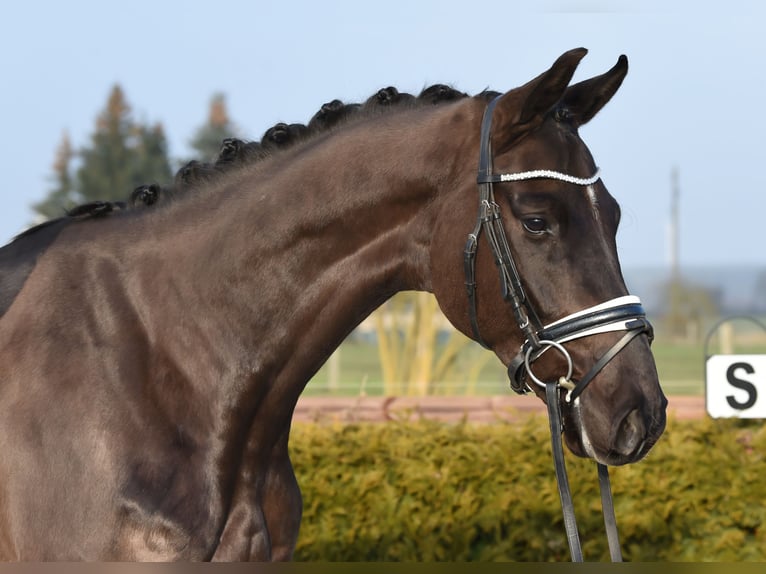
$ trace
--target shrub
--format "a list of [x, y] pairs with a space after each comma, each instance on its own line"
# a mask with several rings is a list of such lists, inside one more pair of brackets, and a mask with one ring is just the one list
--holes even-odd
[[[377, 424], [294, 424], [291, 441], [291, 455], [304, 498], [304, 513], [295, 559], [317, 561], [569, 561], [546, 420], [532, 416], [523, 422], [480, 425], [466, 423], [454, 425], [426, 421]], [[766, 432], [758, 422], [707, 419], [699, 421], [669, 421], [667, 431], [645, 462], [611, 470], [612, 486], [624, 559], [634, 561], [727, 561], [766, 560], [766, 516], [762, 502], [766, 497]], [[602, 518], [595, 463], [567, 454], [567, 466], [586, 560], [610, 560]]]

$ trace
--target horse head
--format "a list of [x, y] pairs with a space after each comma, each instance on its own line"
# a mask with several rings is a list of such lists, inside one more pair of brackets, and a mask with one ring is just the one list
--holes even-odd
[[[478, 140], [471, 140], [472, 174], [459, 176], [455, 196], [460, 206], [445, 201], [435, 232], [431, 250], [432, 288], [445, 314], [458, 329], [493, 350], [508, 368], [513, 388], [533, 391], [546, 401], [545, 383], [559, 380], [565, 441], [572, 452], [614, 466], [642, 459], [664, 431], [666, 400], [662, 392], [650, 347], [652, 332], [637, 298], [629, 296], [621, 272], [615, 241], [621, 210], [599, 176], [597, 167], [577, 129], [594, 117], [616, 92], [627, 72], [627, 60], [623, 55], [607, 73], [570, 86], [570, 81], [585, 49], [564, 53], [549, 70], [523, 86], [500, 95], [488, 104], [480, 102], [471, 119]], [[462, 250], [456, 230], [463, 230], [469, 238], [463, 267], [456, 258]], [[477, 192], [475, 161], [481, 155]], [[482, 113], [484, 117], [482, 130], [476, 122]]]

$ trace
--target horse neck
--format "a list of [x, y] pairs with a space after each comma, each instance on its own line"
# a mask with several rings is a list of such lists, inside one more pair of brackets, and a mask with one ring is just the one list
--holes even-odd
[[[350, 127], [273, 161], [267, 166], [240, 172], [198, 202], [191, 201], [188, 210], [200, 210], [200, 201], [219, 201], [213, 213], [179, 235], [179, 226], [168, 219], [168, 251], [163, 264], [169, 281], [181, 278], [191, 284], [175, 289], [187, 300], [176, 303], [181, 311], [204, 307], [205, 322], [220, 336], [226, 332], [227, 349], [241, 349], [247, 358], [230, 357], [221, 364], [245, 365], [256, 379], [288, 384], [297, 394], [345, 336], [382, 302], [400, 290], [430, 290], [429, 251], [435, 212], [433, 199], [438, 188], [443, 190], [453, 176], [443, 168], [459, 163], [437, 130], [443, 110], [402, 111], [402, 117], [384, 122], [384, 129], [377, 129], [372, 137], [364, 125]], [[178, 208], [168, 210], [169, 216], [182, 221], [184, 209], [179, 201]]]

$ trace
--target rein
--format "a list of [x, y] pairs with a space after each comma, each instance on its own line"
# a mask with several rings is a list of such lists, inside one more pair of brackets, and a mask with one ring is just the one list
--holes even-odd
[[[591, 185], [600, 179], [599, 169], [591, 177], [581, 178], [551, 170], [536, 170], [506, 174], [493, 174], [491, 142], [492, 113], [500, 96], [490, 102], [485, 110], [481, 130], [479, 166], [477, 181], [479, 189], [479, 212], [475, 226], [468, 236], [464, 252], [464, 268], [469, 306], [469, 317], [474, 337], [483, 347], [490, 348], [481, 336], [478, 324], [475, 260], [479, 235], [484, 232], [499, 272], [502, 298], [510, 304], [515, 319], [525, 338], [522, 348], [510, 363], [508, 369], [511, 388], [520, 395], [532, 391], [527, 380], [545, 389], [555, 469], [572, 562], [582, 562], [583, 558], [564, 459], [562, 441], [563, 425], [560, 408], [561, 390], [565, 391], [564, 402], [574, 406], [586, 387], [609, 361], [638, 336], [645, 332], [652, 341], [653, 331], [638, 297], [622, 296], [577, 312], [544, 326], [527, 298], [501, 219], [499, 207], [494, 198], [493, 183], [520, 181], [540, 178], [553, 179], [580, 186]], [[615, 331], [626, 331], [622, 338], [607, 351], [578, 382], [572, 382], [573, 362], [563, 343], [595, 334]], [[597, 462], [603, 513], [612, 562], [622, 561], [607, 466]], [[555, 381], [542, 381], [532, 372], [532, 363], [551, 347], [560, 352], [568, 363], [568, 373]]]

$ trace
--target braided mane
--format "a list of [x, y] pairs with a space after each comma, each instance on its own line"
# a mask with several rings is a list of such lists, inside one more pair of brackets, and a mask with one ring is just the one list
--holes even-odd
[[266, 130], [259, 141], [247, 141], [236, 138], [223, 139], [217, 158], [211, 163], [193, 160], [181, 167], [175, 175], [173, 184], [168, 187], [162, 187], [156, 183], [139, 186], [131, 194], [129, 202], [130, 206], [153, 205], [163, 197], [183, 192], [216, 179], [233, 168], [261, 161], [281, 150], [287, 149], [318, 135], [339, 127], [351, 120], [397, 108], [440, 104], [464, 98], [469, 95], [444, 84], [435, 84], [426, 88], [417, 96], [403, 92], [392, 86], [380, 89], [363, 103], [346, 103], [336, 99], [322, 105], [307, 124], [296, 123], [288, 124], [280, 122]]
[[[24, 231], [15, 237], [11, 242], [34, 235], [38, 231], [60, 221], [76, 221], [105, 216], [125, 210], [152, 207], [172, 197], [179, 196], [202, 185], [216, 180], [233, 169], [258, 162], [318, 135], [337, 128], [351, 120], [402, 108], [435, 105], [452, 102], [469, 96], [445, 84], [434, 84], [424, 89], [416, 96], [399, 90], [391, 86], [379, 90], [362, 103], [346, 103], [336, 99], [322, 105], [307, 124], [280, 122], [266, 130], [259, 141], [248, 141], [236, 138], [223, 139], [217, 158], [213, 162], [189, 161], [177, 171], [171, 184], [162, 185], [156, 182], [140, 185], [132, 191], [126, 201], [95, 201], [79, 205], [67, 211], [64, 216], [43, 222]], [[499, 93], [485, 90], [476, 97], [488, 99]]]
[[[461, 99], [469, 95], [443, 84], [435, 84], [424, 89], [417, 96], [400, 91], [391, 86], [379, 90], [361, 103], [345, 103], [337, 99], [324, 103], [306, 124], [280, 122], [269, 128], [257, 142], [231, 138], [223, 140], [217, 158], [211, 162], [190, 161], [179, 169], [170, 183], [164, 185], [154, 182], [136, 187], [125, 201], [93, 201], [73, 207], [61, 217], [50, 219], [23, 231], [0, 249], [0, 317], [7, 310], [40, 256], [69, 224], [110, 217], [115, 213], [138, 214], [175, 198], [181, 198], [239, 168], [257, 163], [320, 135], [339, 128], [352, 121], [379, 114], [416, 107], [437, 105]], [[489, 99], [498, 93], [485, 91], [475, 97]]]

